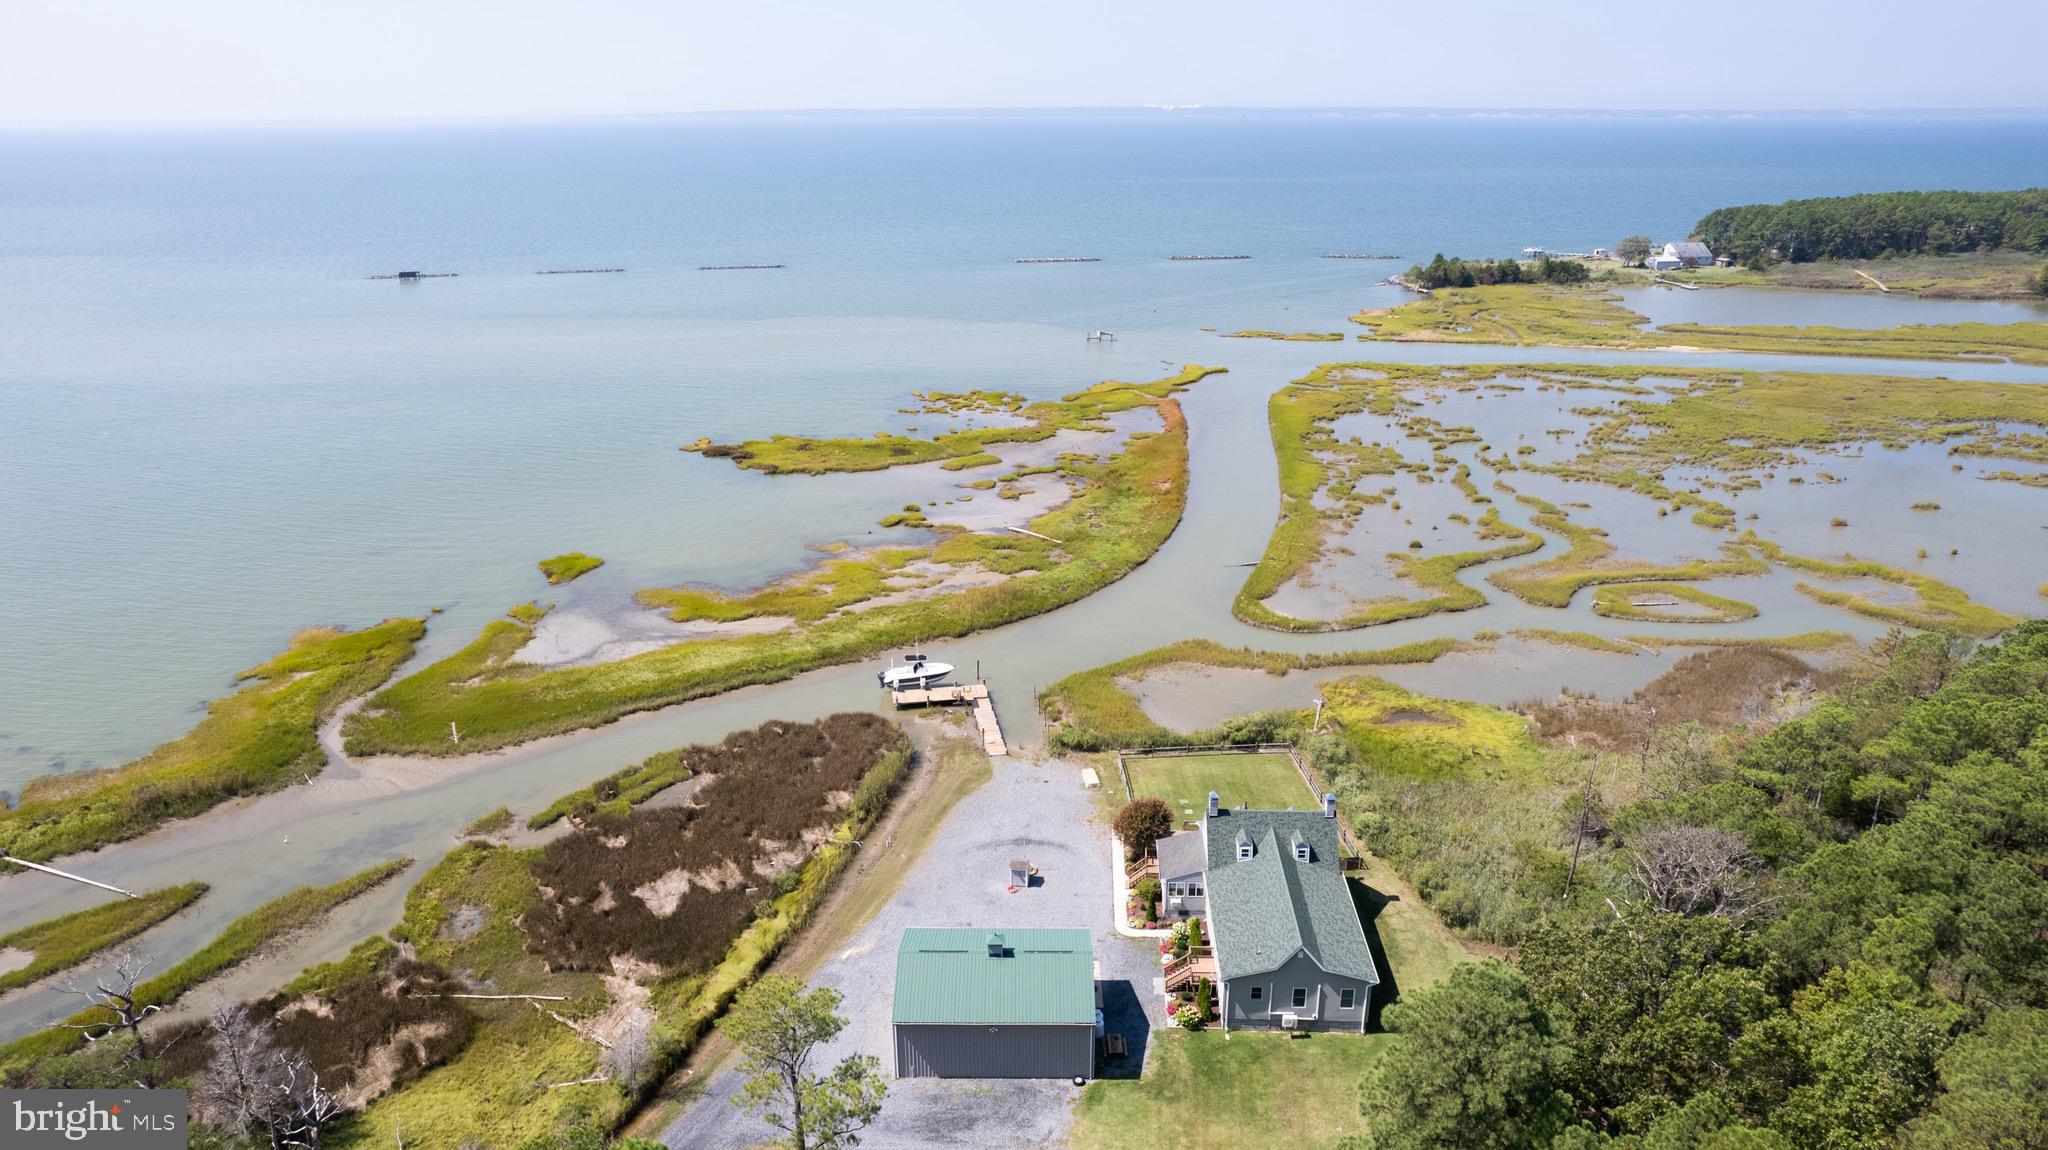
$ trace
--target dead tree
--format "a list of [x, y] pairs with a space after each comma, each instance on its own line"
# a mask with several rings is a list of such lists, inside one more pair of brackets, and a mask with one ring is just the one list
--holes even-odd
[[141, 1028], [145, 1020], [162, 1009], [160, 1005], [144, 1002], [140, 992], [143, 974], [157, 961], [153, 953], [135, 948], [122, 948], [112, 954], [86, 985], [70, 982], [65, 984], [64, 990], [85, 999], [91, 1006], [112, 1014], [112, 1019], [63, 1025], [80, 1031], [88, 1043], [95, 1043], [110, 1034], [124, 1032], [131, 1038], [129, 1061], [145, 1066], [142, 1085], [153, 1086], [153, 1073], [146, 1070], [151, 1055]]
[[208, 1124], [240, 1133], [261, 1133], [275, 1150], [318, 1150], [322, 1130], [346, 1109], [321, 1083], [308, 1058], [296, 1051], [277, 1046], [271, 1023], [238, 1004], [223, 1004], [213, 1009], [209, 1029], [214, 1051], [193, 1100], [195, 1109]]
[[1666, 913], [1719, 915], [1739, 922], [1759, 912], [1767, 900], [1760, 898], [1756, 858], [1741, 835], [1723, 829], [1667, 822], [1651, 825], [1629, 837], [1633, 876], [1653, 908]]

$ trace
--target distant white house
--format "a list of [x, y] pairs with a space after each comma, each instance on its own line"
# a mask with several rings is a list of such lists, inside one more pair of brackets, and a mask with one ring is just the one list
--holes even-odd
[[1665, 243], [1661, 250], [1650, 255], [1645, 263], [1652, 270], [1669, 270], [1689, 267], [1712, 266], [1715, 261], [1714, 255], [1705, 244], [1695, 241]]

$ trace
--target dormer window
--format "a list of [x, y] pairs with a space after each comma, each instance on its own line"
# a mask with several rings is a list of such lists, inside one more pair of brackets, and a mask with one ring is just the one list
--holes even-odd
[[1294, 845], [1294, 853], [1297, 861], [1305, 863], [1310, 861], [1310, 845], [1304, 841], [1297, 840]]
[[1250, 860], [1254, 854], [1253, 845], [1248, 836], [1241, 831], [1236, 839], [1237, 857], [1239, 861]]

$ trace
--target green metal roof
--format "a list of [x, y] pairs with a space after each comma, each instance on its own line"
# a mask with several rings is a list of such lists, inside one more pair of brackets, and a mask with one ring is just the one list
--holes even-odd
[[[1086, 929], [1008, 929], [987, 927], [958, 929], [914, 928], [905, 930], [898, 952], [893, 1013], [894, 1023], [933, 1024], [1056, 1024], [1093, 1025], [1095, 1008], [1092, 937]], [[999, 938], [1003, 957], [991, 957], [990, 945]]]

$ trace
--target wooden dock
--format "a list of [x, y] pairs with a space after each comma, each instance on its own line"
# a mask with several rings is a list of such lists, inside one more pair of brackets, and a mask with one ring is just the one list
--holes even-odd
[[972, 716], [981, 734], [984, 751], [993, 757], [1007, 755], [1007, 747], [993, 707], [991, 694], [985, 681], [966, 684], [939, 686], [920, 689], [890, 691], [892, 701], [898, 709], [939, 705], [969, 705], [972, 709]]

